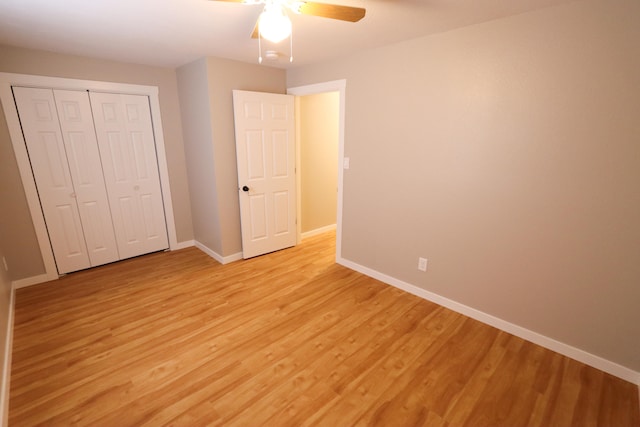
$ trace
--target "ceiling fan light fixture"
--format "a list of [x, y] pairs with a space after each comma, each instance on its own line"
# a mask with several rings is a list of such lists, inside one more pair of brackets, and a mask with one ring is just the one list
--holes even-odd
[[301, 14], [302, 13], [302, 9], [305, 5], [306, 2], [301, 0], [294, 0], [290, 1], [289, 6], [290, 10], [297, 14]]
[[291, 35], [292, 29], [292, 25], [289, 18], [281, 7], [277, 5], [267, 5], [259, 18], [259, 31], [261, 36], [274, 43], [278, 43]]

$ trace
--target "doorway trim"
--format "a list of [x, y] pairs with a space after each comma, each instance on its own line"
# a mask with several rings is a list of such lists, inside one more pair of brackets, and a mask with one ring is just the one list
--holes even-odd
[[18, 112], [13, 97], [12, 86], [23, 86], [54, 89], [83, 90], [148, 96], [150, 105], [153, 129], [155, 140], [161, 187], [170, 249], [178, 249], [173, 208], [169, 183], [169, 178], [163, 134], [158, 93], [158, 87], [121, 83], [95, 81], [43, 76], [22, 74], [0, 73], [0, 100], [3, 107], [12, 144], [39, 246], [45, 269], [45, 274], [26, 281], [25, 285], [34, 284], [50, 280], [54, 280], [59, 277], [49, 239], [37, 192], [35, 181], [32, 174], [27, 151], [19, 120]]
[[[337, 80], [295, 87], [287, 88], [287, 94], [296, 96], [300, 96], [331, 92], [339, 92], [339, 119], [338, 128], [339, 132], [338, 145], [338, 181], [337, 202], [336, 225], [336, 261], [341, 260], [342, 223], [343, 197], [344, 153], [345, 104], [346, 86], [346, 79]], [[297, 189], [298, 231], [298, 238], [300, 237], [300, 233], [301, 189], [298, 181]], [[300, 164], [299, 147], [297, 147], [296, 154], [296, 170], [300, 171]]]

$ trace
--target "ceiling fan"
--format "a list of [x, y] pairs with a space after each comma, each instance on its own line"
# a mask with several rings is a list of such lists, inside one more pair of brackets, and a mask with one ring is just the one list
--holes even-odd
[[309, 15], [351, 22], [356, 22], [360, 20], [365, 16], [366, 10], [363, 8], [322, 3], [312, 1], [296, 0], [212, 0], [217, 1], [239, 3], [252, 5], [259, 4], [264, 4], [264, 9], [257, 21], [252, 34], [252, 38], [258, 38], [259, 44], [259, 62], [262, 62], [260, 39], [264, 38], [274, 43], [278, 43], [288, 37], [290, 38], [291, 50], [290, 61], [293, 61], [292, 50], [292, 31], [291, 22], [287, 14], [287, 10], [297, 14]]

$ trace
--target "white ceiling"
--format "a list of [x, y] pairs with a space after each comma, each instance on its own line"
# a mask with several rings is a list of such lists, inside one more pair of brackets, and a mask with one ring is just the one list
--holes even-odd
[[[250, 38], [256, 19], [261, 11], [261, 6], [203, 0], [0, 0], [0, 44], [47, 50], [56, 52], [158, 66], [176, 67], [205, 56], [213, 56], [257, 63], [258, 41]], [[359, 23], [351, 23], [310, 16], [292, 15], [294, 62], [290, 65], [288, 60], [289, 44], [285, 42], [275, 48], [287, 56], [275, 61], [265, 61], [265, 65], [280, 67], [298, 66], [346, 55], [354, 52], [424, 35], [432, 34], [571, 1], [563, 0], [321, 0], [325, 2], [367, 8], [367, 14]], [[264, 44], [263, 51], [275, 47]]]

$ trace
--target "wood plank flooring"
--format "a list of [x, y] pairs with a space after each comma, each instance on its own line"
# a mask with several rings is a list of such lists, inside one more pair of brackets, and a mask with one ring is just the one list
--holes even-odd
[[59, 280], [17, 291], [9, 415], [11, 426], [49, 425], [118, 426], [313, 426], [383, 425], [388, 426], [639, 426], [638, 388], [634, 385], [352, 271], [334, 263], [333, 233], [307, 239], [298, 247], [222, 266], [195, 248], [150, 255], [69, 275]]

